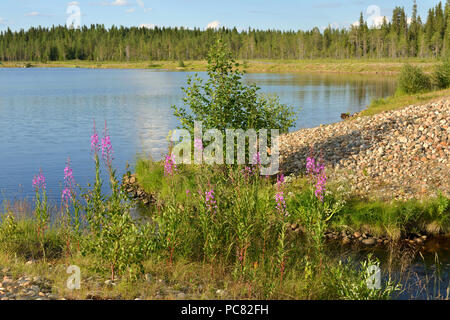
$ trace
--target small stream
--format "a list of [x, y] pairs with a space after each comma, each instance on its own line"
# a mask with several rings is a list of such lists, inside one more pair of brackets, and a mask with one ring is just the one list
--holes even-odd
[[345, 260], [349, 257], [357, 264], [366, 259], [370, 253], [380, 261], [382, 285], [386, 283], [389, 278], [396, 283], [401, 283], [402, 291], [393, 298], [397, 300], [408, 300], [412, 299], [423, 300], [450, 299], [450, 238], [442, 236], [428, 239], [422, 248], [407, 246], [400, 246], [396, 244], [386, 247], [343, 246], [337, 243], [332, 243], [328, 245], [328, 253], [334, 257]]

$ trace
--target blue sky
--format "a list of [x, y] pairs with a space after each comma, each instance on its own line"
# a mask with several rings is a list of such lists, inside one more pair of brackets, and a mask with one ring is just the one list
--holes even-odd
[[[220, 0], [86, 0], [69, 1], [64, 0], [0, 0], [0, 30], [4, 30], [9, 27], [13, 30], [26, 29], [32, 26], [39, 26], [64, 25], [70, 15], [66, 13], [69, 5], [74, 5], [80, 9], [80, 19], [82, 25], [103, 24], [107, 27], [113, 25], [136, 26], [181, 26], [191, 28], [197, 27], [201, 28], [221, 26], [230, 27], [236, 27], [240, 30], [250, 27], [260, 29], [296, 30], [300, 29], [305, 30], [315, 27], [323, 28], [330, 24], [336, 27], [347, 27], [358, 20], [361, 10], [369, 21], [378, 22], [384, 16], [390, 17], [393, 9], [396, 5], [405, 7], [407, 14], [411, 15], [413, 0], [392, 1], [388, 0], [372, 0], [366, 1], [350, 0], [346, 1], [332, 0]], [[429, 8], [437, 4], [439, 0], [417, 0], [421, 17], [424, 21]]]

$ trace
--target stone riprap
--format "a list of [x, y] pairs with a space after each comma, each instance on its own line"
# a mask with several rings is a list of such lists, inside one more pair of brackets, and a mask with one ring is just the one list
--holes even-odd
[[306, 159], [311, 153], [317, 158], [321, 156], [327, 167], [327, 174], [331, 179], [349, 187], [349, 193], [381, 199], [399, 199], [422, 198], [436, 195], [439, 191], [448, 196], [450, 189], [449, 135], [450, 97], [436, 102], [418, 106], [411, 106], [401, 109], [363, 117], [354, 116], [342, 122], [297, 131], [280, 136], [280, 168], [286, 174], [300, 174], [305, 171]]

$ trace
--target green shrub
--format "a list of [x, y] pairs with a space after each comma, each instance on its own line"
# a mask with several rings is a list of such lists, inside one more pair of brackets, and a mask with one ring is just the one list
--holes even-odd
[[178, 62], [178, 67], [183, 68], [185, 67], [185, 65], [183, 61], [183, 60], [180, 59]]
[[409, 64], [405, 64], [402, 69], [398, 81], [398, 85], [397, 92], [401, 94], [412, 94], [426, 92], [431, 90], [431, 82], [430, 77], [423, 73], [423, 71], [418, 67], [413, 66]]
[[450, 87], [450, 58], [445, 59], [442, 63], [437, 65], [433, 74], [432, 79], [434, 87], [438, 89], [445, 89]]
[[188, 78], [188, 87], [183, 89], [186, 95], [184, 102], [187, 108], [173, 106], [175, 116], [179, 118], [182, 127], [192, 133], [194, 128], [194, 121], [203, 121], [203, 129], [218, 129], [223, 132], [227, 129], [253, 129], [257, 130], [262, 128], [271, 129], [278, 129], [282, 132], [286, 132], [295, 124], [295, 114], [292, 108], [280, 103], [278, 97], [265, 97], [257, 93], [259, 89], [255, 84], [247, 85], [242, 82], [243, 73], [239, 69], [239, 64], [232, 59], [232, 53], [222, 41], [218, 40], [208, 54], [208, 64], [207, 71], [209, 79], [205, 82], [197, 76]]

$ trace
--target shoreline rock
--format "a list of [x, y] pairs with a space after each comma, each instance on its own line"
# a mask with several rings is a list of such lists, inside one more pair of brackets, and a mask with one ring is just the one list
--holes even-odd
[[[325, 233], [325, 239], [330, 242], [338, 242], [343, 245], [355, 245], [371, 247], [371, 246], [384, 247], [390, 244], [406, 245], [414, 247], [421, 248], [425, 246], [427, 242], [444, 239], [447, 241], [450, 239], [450, 235], [426, 235], [421, 233], [415, 234], [402, 235], [399, 239], [396, 240], [392, 239], [385, 235], [380, 236], [376, 236], [366, 232], [359, 231], [351, 232], [348, 230], [336, 231], [338, 230], [330, 230]], [[294, 236], [298, 236], [304, 234], [306, 230], [303, 226], [298, 223], [287, 223], [288, 232]]]
[[421, 198], [436, 195], [439, 189], [445, 196], [450, 194], [450, 151], [449, 147], [450, 128], [449, 124], [450, 112], [450, 99], [446, 98], [436, 102], [418, 106], [411, 106], [401, 109], [363, 117], [352, 117], [345, 121], [313, 128], [303, 129], [280, 136], [280, 169], [286, 174], [303, 174], [306, 163], [306, 158], [311, 155], [324, 160], [330, 178], [350, 187], [349, 193], [360, 196], [371, 196], [382, 200]]
[[150, 194], [146, 192], [143, 188], [141, 188], [137, 181], [136, 174], [128, 174], [123, 175], [122, 183], [122, 187], [124, 191], [128, 194], [130, 198], [140, 201], [143, 205], [148, 206], [152, 205], [156, 202], [156, 198], [154, 194]]

